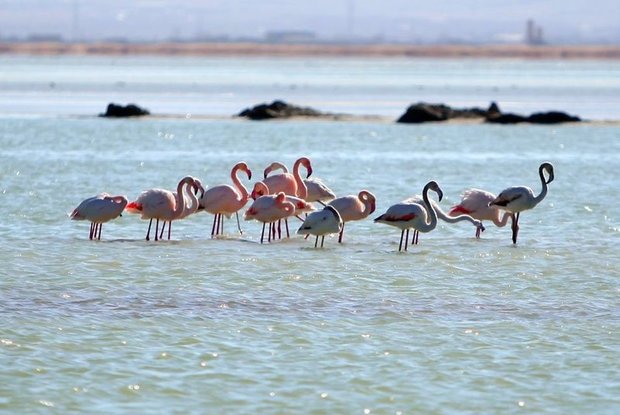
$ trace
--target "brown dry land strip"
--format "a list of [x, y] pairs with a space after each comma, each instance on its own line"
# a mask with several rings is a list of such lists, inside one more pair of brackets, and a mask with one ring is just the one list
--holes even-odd
[[354, 45], [332, 44], [277, 44], [255, 43], [81, 43], [47, 42], [0, 42], [0, 54], [57, 55], [163, 55], [196, 56], [330, 56], [389, 57], [450, 58], [508, 58], [531, 59], [620, 59], [620, 45], [585, 45], [573, 46], [543, 45], [539, 46], [517, 45], [413, 45], [391, 44]]

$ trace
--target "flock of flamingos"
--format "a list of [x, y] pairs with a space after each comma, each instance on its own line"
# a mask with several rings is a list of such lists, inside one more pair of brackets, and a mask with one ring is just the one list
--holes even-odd
[[[283, 163], [273, 162], [264, 171], [264, 179], [256, 183], [249, 192], [237, 175], [244, 172], [251, 181], [252, 173], [245, 162], [239, 162], [231, 170], [232, 185], [224, 184], [205, 189], [198, 179], [188, 176], [179, 181], [176, 192], [155, 188], [144, 191], [133, 201], [129, 202], [125, 196], [114, 196], [104, 193], [86, 199], [69, 215], [72, 220], [86, 220], [91, 222], [89, 238], [100, 240], [102, 224], [118, 217], [125, 211], [140, 215], [143, 220], [149, 219], [146, 241], [151, 240], [151, 228], [155, 219], [154, 240], [163, 239], [167, 225], [167, 240], [171, 235], [172, 222], [202, 210], [214, 215], [211, 237], [223, 234], [224, 216], [229, 217], [236, 215], [238, 228], [241, 233], [238, 214], [252, 198], [250, 207], [244, 213], [245, 220], [256, 220], [263, 223], [261, 238], [261, 244], [265, 239], [265, 228], [268, 224], [267, 242], [282, 237], [282, 221], [289, 238], [288, 218], [295, 216], [303, 222], [296, 233], [308, 236], [314, 234], [316, 248], [320, 237], [322, 248], [326, 234], [339, 234], [338, 242], [342, 242], [344, 227], [347, 222], [365, 219], [375, 211], [375, 195], [364, 189], [359, 194], [339, 197], [319, 180], [309, 178], [312, 173], [312, 166], [308, 157], [300, 157], [294, 164], [291, 174]], [[539, 172], [542, 189], [536, 196], [531, 188], [523, 186], [508, 187], [497, 196], [489, 192], [473, 188], [465, 191], [460, 202], [445, 213], [434, 200], [429, 198], [429, 191], [435, 192], [440, 202], [444, 194], [435, 181], [431, 181], [424, 186], [421, 198], [417, 196], [404, 200], [389, 207], [386, 212], [375, 218], [374, 222], [393, 226], [401, 230], [399, 250], [407, 250], [410, 229], [414, 231], [410, 242], [417, 245], [420, 232], [427, 233], [436, 227], [438, 219], [451, 223], [467, 220], [475, 226], [477, 239], [484, 228], [482, 221], [490, 221], [498, 227], [504, 227], [511, 218], [512, 240], [516, 245], [519, 227], [518, 223], [520, 212], [533, 208], [543, 200], [554, 177], [553, 165], [546, 162], [540, 165]], [[306, 170], [306, 179], [302, 178], [300, 171], [302, 167]], [[323, 207], [320, 211], [313, 205], [315, 201]]]

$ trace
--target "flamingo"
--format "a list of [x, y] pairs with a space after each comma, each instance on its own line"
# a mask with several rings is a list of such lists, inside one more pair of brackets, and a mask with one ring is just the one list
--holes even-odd
[[[223, 222], [222, 215], [229, 217], [234, 213], [237, 214], [239, 210], [245, 206], [249, 198], [249, 194], [247, 188], [242, 184], [237, 176], [239, 171], [245, 172], [250, 180], [252, 173], [245, 162], [240, 162], [234, 165], [230, 174], [234, 187], [226, 184], [215, 186], [205, 191], [200, 200], [200, 204], [205, 211], [214, 214], [214, 220], [211, 233], [212, 237], [224, 232], [223, 231]], [[238, 221], [238, 227], [240, 234], [242, 232]]]
[[88, 198], [81, 202], [73, 211], [70, 216], [71, 220], [87, 220], [91, 222], [90, 227], [89, 240], [95, 239], [100, 240], [101, 238], [102, 224], [123, 215], [122, 212], [125, 208], [128, 202], [126, 196], [111, 196], [106, 193], [102, 193], [96, 196]]
[[[430, 202], [428, 196], [428, 191], [433, 189], [438, 195], [439, 202], [443, 197], [443, 192], [435, 181], [430, 181], [425, 186], [423, 190], [423, 204], [415, 203], [399, 203], [391, 206], [385, 213], [374, 219], [374, 222], [381, 223], [397, 227], [401, 230], [401, 235], [399, 247], [400, 252], [402, 248], [403, 237], [407, 231], [404, 250], [407, 251], [407, 246], [409, 233], [409, 229], [412, 228], [416, 231], [427, 233], [435, 229], [437, 222], [437, 216], [434, 207]], [[416, 236], [413, 243], [417, 244], [418, 240]], [[430, 221], [427, 220], [430, 215]]]
[[[303, 181], [307, 189], [307, 195], [304, 199], [308, 202], [318, 202], [325, 206], [325, 202], [328, 202], [332, 200], [336, 197], [334, 192], [319, 179], [307, 177]], [[270, 172], [280, 169], [284, 173], [288, 173], [287, 167], [282, 163], [277, 161], [270, 164], [264, 171], [264, 178], [267, 178]]]
[[[197, 196], [199, 191], [201, 194], [201, 198], [205, 191], [205, 190], [200, 180], [194, 177], [194, 184], [192, 187], [195, 197], [188, 196], [187, 199], [189, 199], [190, 204], [186, 204], [185, 208], [181, 216], [180, 216], [175, 220], [183, 219], [191, 214], [195, 213], [198, 209], [200, 207], [199, 200]], [[163, 236], [167, 223], [169, 231], [168, 239], [170, 239], [171, 221], [165, 222], [164, 220], [161, 230], [159, 238], [163, 240]], [[177, 198], [177, 193], [173, 192], [175, 199]], [[183, 199], [185, 200], [185, 196]]]
[[[448, 211], [448, 216], [459, 217], [459, 215], [468, 215], [480, 221], [489, 220], [497, 227], [504, 227], [513, 214], [505, 212], [500, 216], [500, 211], [497, 207], [488, 205], [497, 197], [492, 193], [484, 190], [473, 188], [469, 188], [462, 193], [460, 203], [454, 206]], [[479, 227], [476, 232], [476, 237], [479, 237], [480, 231]]]
[[[145, 240], [150, 241], [150, 232], [153, 219], [156, 219], [155, 237], [155, 241], [159, 240], [158, 229], [160, 220], [165, 222], [175, 220], [182, 216], [186, 208], [183, 193], [187, 187], [195, 185], [195, 179], [190, 176], [186, 176], [178, 183], [175, 197], [174, 193], [168, 190], [157, 188], [147, 190], [141, 193], [135, 201], [128, 203], [125, 209], [129, 212], [136, 214], [141, 214], [141, 219], [150, 219]], [[191, 192], [189, 192], [190, 197], [197, 197]], [[169, 225], [168, 234], [169, 239], [171, 230]]]
[[[276, 195], [266, 195], [257, 197], [245, 213], [243, 218], [246, 220], [250, 220], [254, 219], [263, 223], [261, 238], [261, 243], [263, 243], [264, 237], [265, 224], [267, 223], [271, 224], [276, 221], [294, 214], [295, 206], [293, 203], [287, 201], [285, 193], [281, 192]], [[271, 242], [271, 229], [268, 236], [268, 241]]]
[[[520, 212], [531, 209], [538, 205], [545, 197], [548, 191], [548, 184], [554, 180], [554, 169], [552, 164], [548, 162], [544, 162], [539, 167], [539, 175], [542, 186], [541, 192], [535, 197], [532, 188], [521, 186], [510, 187], [502, 191], [494, 200], [489, 203], [489, 206], [496, 206], [499, 208], [511, 213], [513, 218], [512, 225], [512, 242], [516, 245], [519, 228], [518, 224]], [[547, 172], [548, 179], [544, 177]]]
[[[434, 200], [430, 199], [430, 201], [434, 208], [438, 218], [447, 223], [451, 223], [451, 224], [463, 221], [469, 222], [476, 227], [476, 231], [475, 235], [477, 239], [480, 237], [481, 232], [485, 231], [485, 228], [481, 221], [465, 213], [451, 215], [445, 213], [441, 208]], [[423, 199], [418, 194], [412, 197], [404, 200], [403, 203], [414, 203], [423, 204]], [[413, 238], [417, 239], [418, 235], [418, 231], [414, 231], [414, 235]]]
[[318, 178], [307, 178], [303, 180], [305, 185], [306, 185], [307, 191], [306, 201], [311, 202], [317, 202], [325, 206], [325, 203], [337, 198], [334, 192]]
[[339, 213], [343, 222], [342, 228], [339, 233], [338, 243], [342, 243], [345, 224], [350, 221], [355, 221], [364, 219], [374, 212], [376, 208], [376, 198], [372, 193], [366, 190], [362, 190], [356, 195], [350, 195], [337, 198], [328, 203], [328, 206], [334, 207]]
[[[312, 168], [310, 160], [306, 157], [301, 157], [295, 161], [293, 168], [293, 174], [289, 173], [288, 172], [283, 164], [279, 162], [274, 162], [264, 170], [264, 179], [263, 181], [273, 194], [281, 192], [304, 199], [306, 199], [307, 193], [307, 188], [299, 171], [301, 166], [305, 166], [307, 173], [306, 177], [310, 177], [312, 173]], [[285, 172], [271, 176], [267, 175], [276, 168], [281, 168]]]
[[342, 217], [336, 208], [328, 204], [323, 210], [310, 213], [305, 219], [303, 223], [298, 230], [297, 233], [307, 235], [316, 235], [315, 248], [317, 248], [319, 236], [321, 236], [321, 248], [323, 248], [325, 235], [327, 234], [340, 233], [344, 225]]
[[[316, 210], [316, 208], [305, 200], [294, 196], [286, 195], [285, 197], [287, 201], [293, 203], [295, 207], [293, 215], [303, 221], [299, 216], [300, 214], [304, 213], [308, 213]], [[251, 198], [255, 200], [261, 196], [268, 195], [271, 193], [267, 185], [263, 182], [258, 182], [254, 184], [253, 189], [251, 193]], [[286, 229], [287, 237], [290, 237], [289, 231], [288, 222], [287, 218], [284, 218]], [[278, 229], [279, 237], [281, 237], [281, 231], [282, 230]], [[273, 231], [275, 237], [275, 228]]]

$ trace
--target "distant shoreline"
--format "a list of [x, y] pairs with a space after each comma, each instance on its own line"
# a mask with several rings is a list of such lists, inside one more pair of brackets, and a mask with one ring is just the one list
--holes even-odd
[[104, 42], [82, 43], [47, 42], [0, 42], [0, 55], [40, 55], [44, 56], [71, 55], [108, 55], [112, 56], [135, 55], [188, 56], [260, 56], [289, 57], [301, 56], [346, 57], [399, 57], [422, 58], [482, 58], [553, 59], [616, 60], [620, 59], [620, 45], [542, 45], [538, 46], [522, 45], [416, 45], [394, 44], [291, 44], [243, 43], [124, 43]]

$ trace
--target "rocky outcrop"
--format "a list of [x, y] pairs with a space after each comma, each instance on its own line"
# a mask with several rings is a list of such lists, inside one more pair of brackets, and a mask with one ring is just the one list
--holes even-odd
[[[445, 121], [450, 119], [461, 118], [471, 119], [476, 118], [484, 118], [488, 115], [489, 111], [478, 107], [466, 108], [453, 108], [444, 104], [434, 104], [419, 102], [408, 107], [406, 112], [396, 121], [400, 123], [420, 123], [432, 121]], [[497, 104], [493, 103], [491, 108], [497, 108]]]
[[566, 113], [557, 111], [541, 112], [534, 113], [528, 116], [514, 113], [502, 113], [497, 103], [492, 102], [487, 109], [477, 107], [467, 108], [453, 108], [444, 104], [432, 104], [420, 102], [407, 107], [406, 112], [396, 121], [400, 123], [412, 123], [439, 122], [454, 119], [480, 119], [489, 123], [504, 124], [528, 123], [545, 124], [550, 124], [582, 121], [579, 117], [570, 115]]
[[302, 107], [293, 105], [277, 99], [270, 104], [263, 103], [250, 108], [245, 109], [237, 115], [240, 117], [244, 117], [253, 120], [261, 120], [296, 117], [296, 116], [315, 117], [329, 115], [308, 107]]
[[100, 114], [101, 117], [132, 117], [150, 115], [149, 111], [138, 106], [134, 104], [129, 104], [125, 106], [120, 105], [113, 103], [108, 104], [106, 112], [104, 114]]

